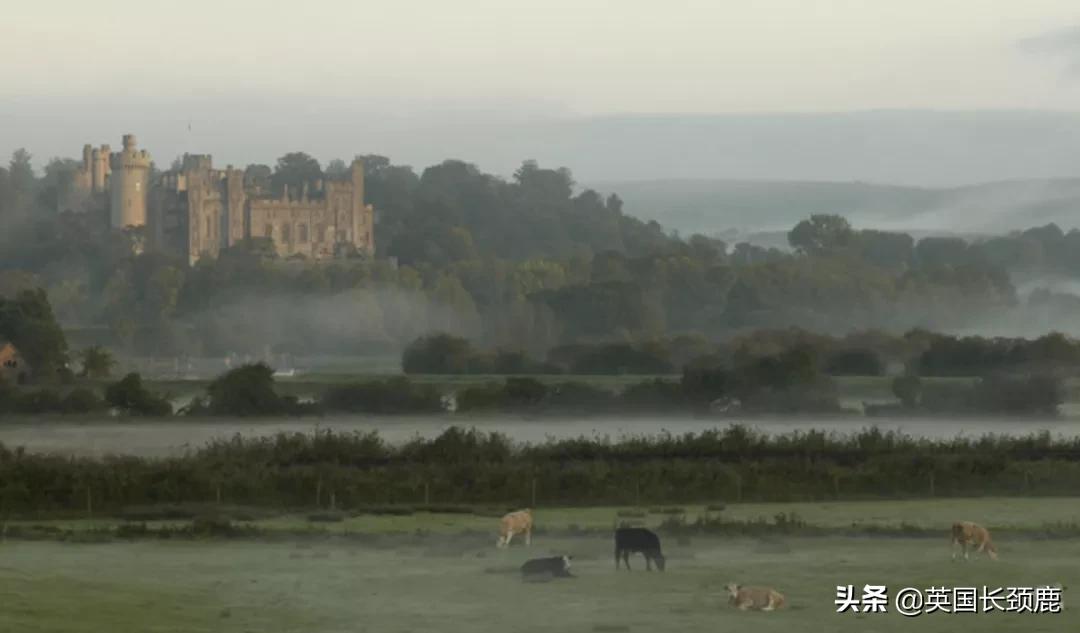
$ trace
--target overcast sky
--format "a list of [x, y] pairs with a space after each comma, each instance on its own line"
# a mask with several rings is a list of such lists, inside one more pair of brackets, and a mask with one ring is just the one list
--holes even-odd
[[279, 132], [291, 141], [296, 127], [363, 119], [361, 127], [381, 118], [390, 129], [404, 121], [468, 118], [518, 119], [639, 113], [817, 112], [884, 108], [1080, 110], [1080, 5], [1074, 0], [646, 0], [432, 0], [420, 1], [308, 0], [304, 1], [190, 0], [161, 3], [144, 0], [8, 2], [0, 28], [0, 153], [24, 144], [40, 156], [59, 153], [62, 137], [78, 152], [83, 140], [118, 144], [118, 135], [130, 127], [149, 143], [158, 137], [160, 153], [182, 151], [193, 142], [221, 152], [220, 138], [179, 140], [191, 119], [196, 135], [223, 121], [250, 120], [252, 135]]

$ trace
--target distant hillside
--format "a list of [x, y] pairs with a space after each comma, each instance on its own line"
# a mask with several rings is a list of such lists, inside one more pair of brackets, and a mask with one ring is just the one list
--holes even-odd
[[[785, 232], [800, 220], [814, 213], [834, 213], [846, 216], [856, 227], [901, 230], [921, 234], [959, 233], [964, 234], [1001, 233], [1054, 222], [1066, 230], [1080, 226], [1080, 179], [1032, 180], [998, 182], [962, 187], [937, 189], [869, 184], [865, 183], [705, 180], [671, 180], [587, 182], [587, 186], [606, 192], [616, 192], [624, 201], [624, 212], [645, 219], [653, 219], [684, 234], [699, 232], [712, 235]], [[774, 244], [775, 236], [752, 241]]]

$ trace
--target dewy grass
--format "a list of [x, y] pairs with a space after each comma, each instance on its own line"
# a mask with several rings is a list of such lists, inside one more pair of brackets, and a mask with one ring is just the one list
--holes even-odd
[[[0, 566], [0, 630], [75, 633], [166, 631], [246, 632], [435, 631], [454, 633], [500, 631], [706, 631], [747, 630], [782, 633], [810, 631], [954, 633], [960, 627], [977, 626], [981, 633], [1073, 631], [1080, 627], [1080, 612], [1072, 609], [1069, 588], [1080, 586], [1080, 539], [1046, 541], [997, 537], [1001, 561], [951, 562], [948, 539], [819, 537], [696, 536], [685, 540], [664, 536], [667, 571], [646, 573], [640, 557], [631, 557], [632, 572], [614, 570], [610, 538], [537, 535], [532, 546], [496, 550], [492, 541], [433, 535], [418, 540], [377, 543], [339, 539], [310, 542], [264, 542], [204, 540], [87, 544], [7, 541]], [[884, 584], [893, 592], [902, 587], [1037, 586], [1060, 583], [1066, 587], [1062, 614], [925, 615], [913, 620], [896, 614], [837, 614], [834, 605], [837, 585]], [[728, 582], [775, 587], [787, 596], [788, 607], [772, 613], [740, 612], [729, 606], [723, 588]], [[576, 578], [544, 583], [522, 583], [516, 570], [527, 557], [572, 554]]]

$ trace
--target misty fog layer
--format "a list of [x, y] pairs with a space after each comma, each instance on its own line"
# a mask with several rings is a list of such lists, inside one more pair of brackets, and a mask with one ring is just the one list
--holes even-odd
[[[509, 176], [525, 157], [547, 164], [571, 165], [581, 182], [669, 179], [726, 179], [861, 182], [946, 187], [1015, 179], [1071, 178], [1080, 162], [1080, 115], [1066, 112], [1032, 111], [936, 111], [896, 110], [812, 114], [622, 115], [575, 117], [557, 109], [524, 108], [519, 105], [448, 107], [433, 111], [394, 107], [349, 100], [321, 100], [316, 104], [294, 96], [260, 101], [257, 108], [248, 100], [233, 96], [210, 100], [86, 99], [81, 116], [72, 117], [69, 102], [40, 98], [0, 99], [0, 153], [7, 154], [21, 145], [32, 149], [39, 159], [75, 154], [83, 143], [102, 143], [135, 129], [162, 166], [184, 152], [214, 154], [216, 164], [245, 165], [300, 147], [322, 160], [362, 153], [386, 154], [399, 164], [428, 165], [450, 158], [469, 160], [489, 172]], [[725, 229], [722, 209], [716, 209], [718, 224]], [[281, 126], [280, 121], [302, 121], [303, 125]]]

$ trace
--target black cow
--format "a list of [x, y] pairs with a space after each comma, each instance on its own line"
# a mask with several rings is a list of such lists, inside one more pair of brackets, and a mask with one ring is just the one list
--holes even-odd
[[527, 560], [521, 567], [521, 573], [525, 578], [545, 576], [550, 577], [575, 577], [569, 572], [571, 556], [556, 556], [554, 557], [540, 558]]
[[642, 553], [645, 558], [648, 572], [652, 570], [651, 562], [655, 562], [660, 572], [665, 570], [665, 558], [662, 553], [659, 537], [653, 532], [645, 528], [631, 527], [615, 529], [615, 555], [616, 569], [619, 569], [620, 557], [625, 564], [628, 571], [630, 570], [629, 557], [631, 553]]

